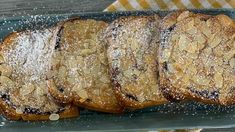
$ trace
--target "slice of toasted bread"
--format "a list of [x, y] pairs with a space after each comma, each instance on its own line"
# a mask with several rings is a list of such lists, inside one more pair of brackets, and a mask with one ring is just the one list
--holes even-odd
[[188, 11], [171, 14], [164, 19], [162, 23], [162, 28], [161, 43], [159, 55], [160, 71], [160, 84], [163, 91], [165, 93], [177, 100], [181, 100], [188, 99], [197, 100], [208, 103], [227, 105], [235, 103], [235, 95], [234, 91], [235, 85], [235, 37], [235, 33], [234, 22], [228, 17], [224, 15], [211, 16], [200, 14], [195, 14]]
[[132, 16], [128, 17], [122, 17], [112, 22], [109, 26], [106, 32], [107, 37], [108, 49], [108, 58], [110, 65], [113, 83], [115, 87], [116, 94], [123, 106], [127, 108], [134, 109], [144, 108], [144, 107], [162, 104], [168, 102], [163, 96], [159, 88], [158, 81], [158, 67], [157, 52], [159, 45], [159, 33], [160, 35], [159, 26], [160, 18], [157, 16]]
[[49, 76], [49, 71], [51, 60], [52, 54], [54, 50], [56, 39], [56, 32], [58, 32], [58, 28], [50, 28], [52, 29], [37, 30], [33, 31], [15, 32], [6, 37], [0, 47], [0, 106], [1, 112], [6, 118], [14, 120], [55, 120], [61, 118], [65, 118], [78, 116], [79, 112], [77, 108], [70, 105], [65, 105], [56, 103], [48, 94], [48, 88], [46, 82]]
[[122, 112], [122, 107], [120, 107], [117, 101], [112, 88], [108, 65], [105, 45], [102, 41], [102, 37], [100, 37], [103, 31], [107, 26], [108, 24], [102, 21], [88, 20], [73, 19], [67, 21], [63, 24], [59, 34], [58, 35], [58, 40], [55, 52], [53, 58], [54, 62], [52, 66], [52, 71], [57, 73], [52, 79], [48, 81], [48, 86], [49, 84], [51, 94], [57, 101], [65, 103], [73, 102], [75, 104], [82, 107], [103, 112], [114, 113], [118, 113]]

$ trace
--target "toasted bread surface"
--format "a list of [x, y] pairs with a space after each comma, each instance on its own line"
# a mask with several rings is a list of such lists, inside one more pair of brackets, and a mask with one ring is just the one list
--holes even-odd
[[189, 99], [192, 100], [198, 100], [207, 103], [226, 105], [233, 104], [235, 103], [234, 97], [235, 77], [234, 67], [235, 53], [235, 29], [233, 20], [227, 16], [223, 15], [212, 16], [200, 14], [195, 14], [189, 11], [185, 11], [180, 13], [171, 14], [164, 19], [162, 23], [161, 40], [161, 45], [159, 50], [160, 78], [160, 84], [163, 91], [165, 93], [172, 98], [179, 100]]
[[53, 97], [60, 102], [66, 103], [71, 102], [76, 105], [90, 109], [103, 112], [114, 113], [118, 113], [122, 112], [122, 108], [119, 104], [114, 94], [112, 87], [109, 71], [106, 52], [106, 48], [102, 40], [102, 35], [103, 31], [107, 26], [108, 24], [102, 21], [90, 20], [73, 19], [65, 22], [64, 23], [60, 32], [58, 35], [60, 40], [57, 43], [57, 48], [55, 53], [53, 57], [54, 62], [52, 66], [52, 71], [55, 71], [57, 74], [48, 83], [50, 87], [50, 92]]
[[46, 81], [50, 76], [49, 71], [52, 54], [54, 50], [56, 37], [55, 35], [59, 28], [53, 27], [55, 28], [30, 31], [19, 32], [15, 32], [6, 37], [0, 47], [0, 72], [1, 70], [0, 79], [0, 108], [3, 115], [7, 118], [14, 120], [49, 120], [50, 115], [56, 114], [57, 118], [61, 118], [72, 117], [78, 116], [78, 109], [70, 105], [64, 105], [56, 103], [50, 96], [48, 93], [48, 89]]
[[112, 79], [116, 95], [123, 106], [127, 108], [134, 109], [138, 109], [150, 106], [162, 104], [168, 102], [161, 92], [158, 83], [158, 64], [157, 55], [159, 44], [159, 33], [160, 35], [159, 26], [160, 18], [157, 16], [130, 16], [128, 17], [122, 17], [112, 22], [106, 32], [106, 35], [108, 47], [108, 58], [112, 76]]

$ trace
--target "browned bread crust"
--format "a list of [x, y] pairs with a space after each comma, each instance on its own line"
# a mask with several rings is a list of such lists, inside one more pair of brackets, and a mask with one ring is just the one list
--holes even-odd
[[190, 99], [191, 100], [198, 100], [206, 103], [210, 103], [226, 105], [234, 104], [235, 100], [233, 90], [235, 86], [234, 62], [235, 48], [234, 42], [235, 34], [234, 22], [228, 17], [224, 15], [211, 16], [200, 14], [195, 14], [188, 11], [183, 11], [185, 12], [170, 14], [162, 21], [161, 44], [159, 51], [160, 75], [160, 84], [164, 94], [169, 97], [178, 100]]
[[[4, 101], [1, 98], [0, 101], [0, 113], [5, 117], [10, 120], [18, 120], [31, 121], [48, 120], [53, 120], [53, 117], [49, 117], [53, 114], [43, 113], [45, 114], [27, 114], [23, 113], [21, 114], [17, 113], [15, 109], [10, 106]], [[78, 117], [79, 115], [79, 111], [77, 107], [73, 106], [68, 106], [71, 108], [68, 108], [62, 111], [55, 115], [59, 117], [59, 119], [68, 118]], [[57, 120], [56, 118], [55, 120]]]
[[163, 96], [159, 89], [158, 82], [158, 68], [157, 51], [159, 43], [159, 26], [160, 18], [157, 16], [131, 16], [129, 17], [122, 17], [112, 22], [109, 26], [106, 32], [106, 37], [108, 45], [108, 58], [110, 66], [113, 83], [116, 95], [122, 105], [127, 108], [134, 109], [138, 109], [150, 106], [162, 104], [169, 102]]
[[65, 22], [62, 26], [60, 33], [58, 34], [59, 38], [58, 45], [56, 51], [54, 55], [54, 63], [52, 66], [52, 71], [57, 73], [54, 78], [48, 81], [48, 84], [50, 88], [49, 91], [54, 98], [59, 102], [67, 103], [72, 102], [76, 105], [89, 109], [103, 112], [114, 113], [119, 113], [123, 111], [123, 109], [118, 103], [113, 91], [110, 77], [108, 65], [107, 61], [106, 48], [103, 42], [102, 37], [103, 30], [107, 27], [108, 24], [102, 21], [97, 21], [89, 19], [87, 20], [76, 19], [72, 19]]
[[[56, 103], [48, 94], [47, 89], [46, 80], [49, 76], [47, 69], [47, 65], [51, 62], [45, 63], [45, 60], [50, 62], [50, 53], [54, 50], [53, 44], [55, 41], [55, 35], [58, 30], [57, 28], [52, 28], [50, 29], [41, 30], [18, 32], [14, 32], [7, 36], [4, 40], [0, 46], [0, 85], [0, 110], [2, 115], [7, 118], [13, 120], [56, 120], [60, 118], [78, 117], [79, 113], [78, 108], [70, 105], [65, 105]], [[39, 58], [35, 58], [34, 55], [37, 57]], [[39, 47], [43, 45], [43, 47]], [[44, 63], [45, 65], [41, 64]]]

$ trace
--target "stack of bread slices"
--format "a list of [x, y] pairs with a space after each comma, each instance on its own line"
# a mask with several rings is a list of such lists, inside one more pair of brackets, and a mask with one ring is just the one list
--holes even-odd
[[178, 11], [161, 18], [157, 15], [141, 16], [127, 16], [118, 18], [111, 22], [89, 19], [70, 19], [59, 23], [55, 26], [50, 28], [38, 30], [30, 30], [18, 32], [14, 32], [9, 35], [1, 42], [0, 49], [0, 111], [2, 115], [11, 120], [57, 120], [61, 118], [69, 118], [79, 116], [79, 107], [102, 112], [111, 113], [122, 113], [126, 111], [164, 104], [171, 102], [190, 100], [221, 105], [230, 105], [235, 104], [235, 23], [232, 19], [225, 15], [218, 15], [214, 16], [202, 14], [198, 14], [188, 11]]

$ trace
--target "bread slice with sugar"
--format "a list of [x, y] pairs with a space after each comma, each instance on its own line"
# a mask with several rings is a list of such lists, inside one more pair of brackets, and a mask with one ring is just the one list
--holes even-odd
[[16, 120], [56, 120], [60, 118], [65, 118], [74, 117], [78, 116], [79, 112], [77, 108], [69, 104], [65, 105], [56, 103], [50, 96], [48, 93], [48, 89], [46, 81], [50, 75], [48, 73], [51, 64], [50, 64], [55, 45], [56, 36], [56, 32], [58, 32], [58, 28], [53, 27], [55, 28], [30, 31], [14, 32], [7, 36], [4, 40], [0, 46], [0, 109], [2, 115], [9, 119]]
[[123, 110], [118, 103], [113, 91], [109, 71], [106, 52], [106, 48], [102, 40], [102, 31], [106, 28], [108, 24], [102, 21], [90, 20], [72, 19], [67, 21], [63, 24], [59, 34], [57, 43], [56, 50], [53, 56], [53, 64], [51, 70], [56, 73], [53, 79], [49, 80], [48, 83], [50, 87], [50, 92], [53, 97], [59, 102], [68, 103], [72, 102], [77, 105], [86, 108], [93, 110], [104, 112], [113, 113], [119, 113]]
[[112, 22], [109, 26], [106, 31], [106, 36], [108, 47], [108, 58], [110, 66], [114, 88], [116, 95], [123, 106], [130, 109], [138, 109], [143, 108], [148, 106], [152, 106], [166, 103], [168, 102], [161, 92], [158, 83], [159, 79], [158, 74], [158, 64], [157, 55], [159, 44], [159, 35], [160, 33], [159, 28], [160, 18], [157, 16], [130, 16], [128, 17], [122, 17]]
[[182, 100], [186, 99], [197, 100], [204, 102], [225, 105], [235, 104], [235, 95], [234, 91], [235, 85], [235, 37], [235, 25], [233, 20], [227, 16], [223, 15], [219, 15], [213, 16], [201, 14], [197, 14], [187, 11], [182, 11], [184, 12], [174, 13], [169, 15], [163, 20], [162, 25], [161, 45], [159, 50], [160, 76], [160, 84], [163, 91], [171, 97], [177, 100]]

